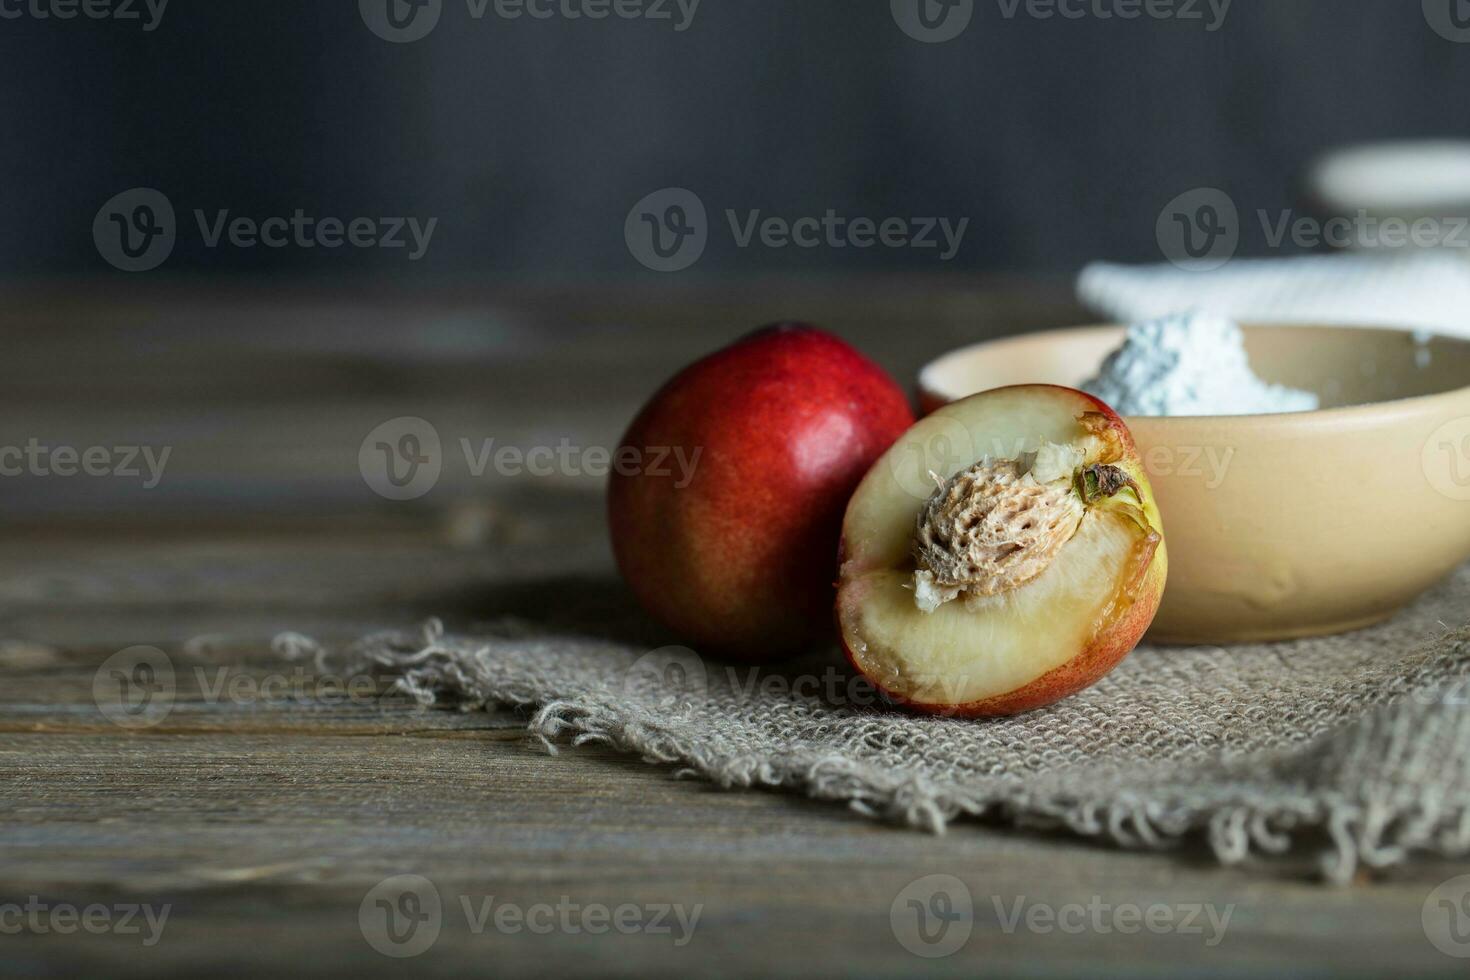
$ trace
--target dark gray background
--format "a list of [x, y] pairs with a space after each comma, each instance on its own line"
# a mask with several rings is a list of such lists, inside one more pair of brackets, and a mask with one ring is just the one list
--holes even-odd
[[[517, 277], [540, 280], [658, 278], [630, 258], [622, 223], [634, 201], [665, 185], [694, 189], [718, 222], [704, 258], [685, 277], [940, 269], [933, 251], [736, 248], [722, 226], [725, 207], [784, 215], [969, 216], [972, 225], [950, 270], [1069, 271], [1090, 258], [1157, 259], [1154, 218], [1178, 192], [1206, 184], [1227, 188], [1245, 213], [1292, 204], [1301, 166], [1325, 146], [1371, 138], [1462, 135], [1470, 122], [1470, 44], [1454, 44], [1431, 31], [1418, 0], [1236, 0], [1221, 30], [1207, 34], [1202, 21], [1005, 19], [996, 0], [977, 0], [970, 28], [947, 44], [921, 44], [898, 30], [886, 0], [702, 0], [691, 29], [677, 34], [670, 22], [470, 19], [463, 0], [447, 0], [438, 28], [418, 43], [391, 45], [368, 31], [353, 0], [172, 0], [157, 31], [118, 21], [1, 19], [0, 275], [123, 276], [100, 260], [90, 235], [93, 216], [109, 197], [134, 185], [159, 188], [175, 203], [183, 228], [168, 273]], [[385, 250], [205, 249], [192, 229], [194, 207], [264, 217], [302, 208], [316, 216], [416, 215], [441, 219], [428, 256], [416, 264]], [[1242, 251], [1265, 247], [1248, 229]]]

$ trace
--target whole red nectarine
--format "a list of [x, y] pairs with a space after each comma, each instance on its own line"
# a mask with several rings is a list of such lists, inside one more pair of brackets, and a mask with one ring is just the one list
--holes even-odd
[[614, 555], [625, 579], [646, 610], [700, 649], [753, 659], [768, 659], [831, 640], [834, 562], [843, 515], [851, 493], [871, 465], [914, 420], [903, 391], [881, 369], [837, 337], [807, 325], [783, 324], [762, 329], [686, 368], [659, 390], [633, 421], [622, 441], [618, 459], [683, 461], [681, 466], [614, 467], [608, 491], [608, 514]]

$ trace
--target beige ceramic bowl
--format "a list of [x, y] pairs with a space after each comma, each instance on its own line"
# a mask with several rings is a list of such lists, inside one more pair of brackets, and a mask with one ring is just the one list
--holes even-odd
[[[1148, 637], [1155, 642], [1220, 644], [1341, 632], [1383, 620], [1470, 557], [1470, 341], [1439, 338], [1420, 344], [1406, 331], [1344, 327], [1260, 326], [1244, 328], [1252, 366], [1264, 379], [1318, 392], [1325, 407], [1317, 412], [1244, 417], [1128, 418], [1161, 508], [1171, 564], [1163, 604]], [[1122, 327], [1091, 327], [1038, 333], [959, 349], [930, 364], [919, 375], [924, 411], [976, 392], [1010, 384], [1038, 382], [1077, 386], [1122, 341]]]

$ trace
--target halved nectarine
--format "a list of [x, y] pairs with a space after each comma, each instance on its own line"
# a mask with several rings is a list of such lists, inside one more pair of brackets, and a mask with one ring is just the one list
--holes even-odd
[[1124, 422], [1107, 405], [1082, 392], [1047, 384], [993, 390], [946, 406], [908, 430], [868, 472], [849, 504], [844, 521], [836, 611], [841, 638], [852, 664], [890, 698], [919, 710], [963, 716], [1005, 715], [1048, 704], [1096, 682], [1134, 648], [1157, 612], [1168, 569], [1162, 522], [1141, 460]]

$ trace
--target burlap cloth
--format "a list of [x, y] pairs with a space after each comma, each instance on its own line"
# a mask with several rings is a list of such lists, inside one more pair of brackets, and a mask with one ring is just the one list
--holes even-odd
[[1360, 869], [1390, 867], [1416, 852], [1455, 855], [1470, 853], [1470, 576], [1469, 565], [1389, 623], [1345, 636], [1225, 648], [1139, 648], [1097, 686], [1046, 709], [1009, 719], [978, 721], [914, 716], [886, 707], [829, 654], [760, 671], [696, 657], [691, 651], [613, 643], [590, 630], [498, 629], [485, 636], [447, 636], [436, 622], [413, 634], [378, 634], [333, 653], [294, 633], [277, 639], [281, 653], [396, 675], [398, 688], [423, 701], [471, 709], [493, 703], [533, 708], [527, 725], [550, 749], [556, 741], [601, 742], [729, 787], [778, 787], [845, 804], [861, 813], [940, 833], [955, 818], [980, 815], [1018, 824], [1058, 827], [1128, 847], [1164, 847], [1188, 835], [1203, 835], [1221, 862], [1316, 848], [1325, 877], [1344, 882]]

